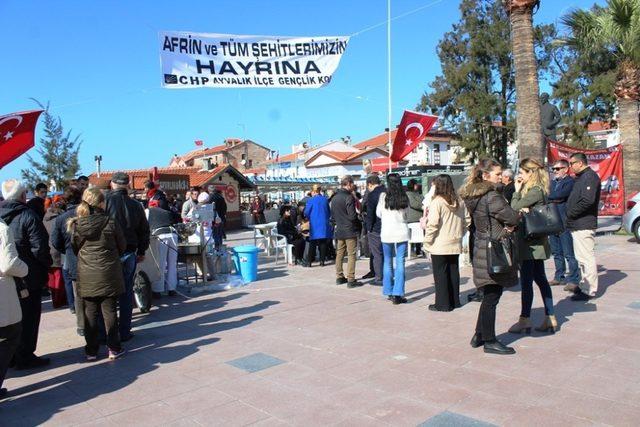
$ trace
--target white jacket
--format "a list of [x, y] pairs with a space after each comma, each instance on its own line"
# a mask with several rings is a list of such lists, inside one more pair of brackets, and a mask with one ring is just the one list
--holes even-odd
[[409, 242], [409, 228], [407, 222], [407, 208], [400, 210], [392, 210], [385, 208], [386, 193], [381, 193], [376, 209], [376, 214], [381, 220], [381, 235], [380, 233], [381, 242], [386, 243], [394, 243]]
[[8, 226], [0, 219], [0, 327], [8, 326], [20, 322], [22, 318], [22, 314], [15, 283], [13, 277], [25, 277], [28, 272], [28, 265], [19, 259], [13, 236]]

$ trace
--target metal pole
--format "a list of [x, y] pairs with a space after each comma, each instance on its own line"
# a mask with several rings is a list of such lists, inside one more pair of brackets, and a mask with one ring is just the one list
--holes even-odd
[[388, 77], [387, 81], [388, 89], [388, 150], [389, 154], [388, 165], [389, 172], [391, 171], [392, 165], [391, 157], [392, 153], [391, 130], [391, 114], [392, 116], [391, 107], [391, 62], [391, 0], [387, 0], [387, 15], [388, 19], [387, 26], [387, 67]]

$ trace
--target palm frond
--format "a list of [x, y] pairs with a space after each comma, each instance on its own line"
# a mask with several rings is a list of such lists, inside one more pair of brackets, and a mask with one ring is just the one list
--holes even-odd
[[565, 44], [578, 50], [588, 52], [597, 45], [601, 45], [602, 39], [601, 25], [599, 22], [599, 18], [595, 13], [579, 9], [576, 9], [561, 18], [561, 22], [570, 30], [570, 35], [563, 39]]

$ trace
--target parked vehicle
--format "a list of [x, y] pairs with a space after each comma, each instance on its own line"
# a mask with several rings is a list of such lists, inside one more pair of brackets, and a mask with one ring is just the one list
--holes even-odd
[[630, 196], [627, 202], [627, 212], [623, 215], [622, 220], [622, 224], [624, 229], [629, 233], [633, 233], [635, 237], [637, 242], [640, 243], [640, 192], [636, 192]]

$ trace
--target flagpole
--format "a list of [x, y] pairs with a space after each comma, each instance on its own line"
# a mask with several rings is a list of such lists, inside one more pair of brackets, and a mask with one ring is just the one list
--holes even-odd
[[391, 157], [392, 153], [391, 130], [391, 84], [391, 0], [387, 0], [387, 18], [388, 16], [387, 25], [387, 67], [388, 103], [388, 150], [389, 154], [388, 165], [388, 172], [391, 173], [392, 164]]

